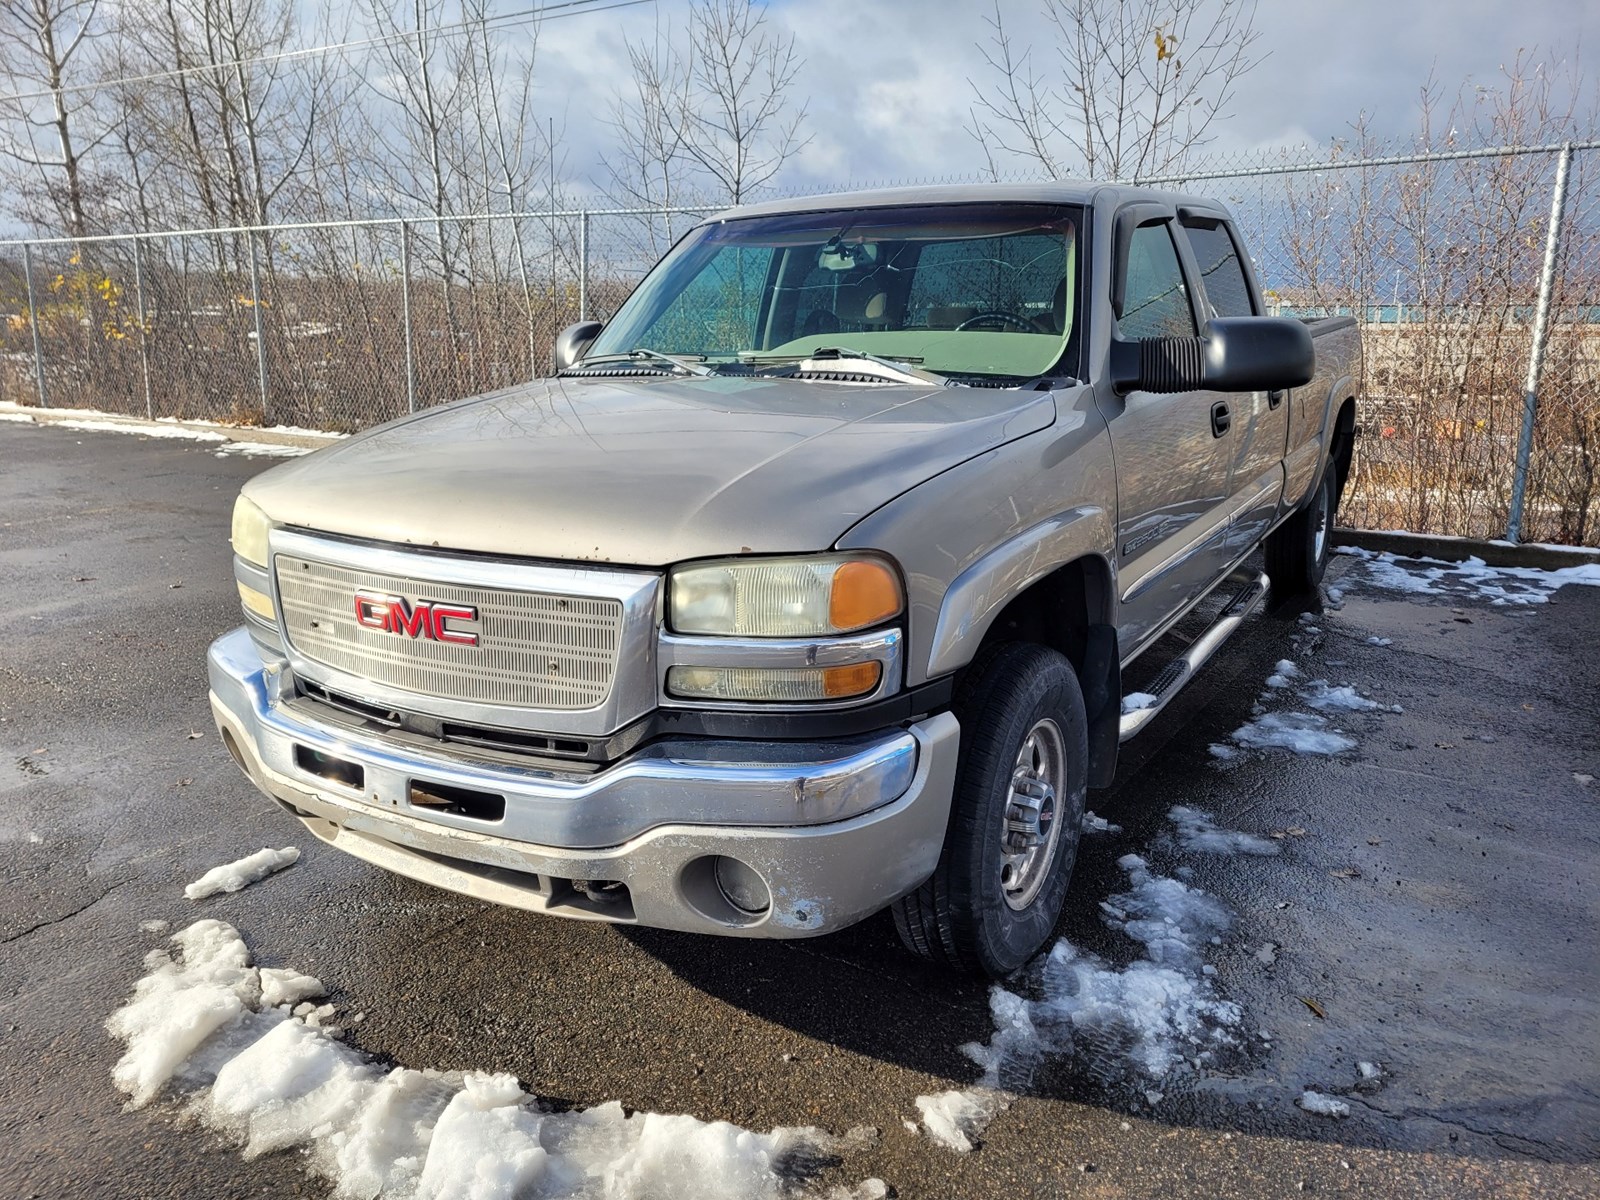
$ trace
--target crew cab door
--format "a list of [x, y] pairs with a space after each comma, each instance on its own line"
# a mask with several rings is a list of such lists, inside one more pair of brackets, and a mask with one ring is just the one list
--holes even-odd
[[[1233, 516], [1227, 539], [1229, 558], [1239, 558], [1260, 541], [1276, 516], [1283, 491], [1289, 408], [1286, 389], [1218, 395], [1229, 406], [1232, 426], [1229, 439], [1232, 451], [1227, 489]], [[1261, 316], [1260, 293], [1242, 254], [1237, 234], [1220, 214], [1194, 208], [1179, 209], [1180, 222], [1198, 277], [1202, 318]]]
[[[1124, 656], [1133, 654], [1227, 569], [1227, 538], [1230, 510], [1229, 480], [1235, 445], [1231, 420], [1216, 408], [1234, 398], [1205, 391], [1159, 394], [1136, 389], [1118, 397], [1109, 387], [1100, 391], [1102, 410], [1109, 425], [1117, 475], [1119, 639]], [[1128, 341], [1154, 337], [1195, 337], [1200, 330], [1193, 286], [1182, 260], [1175, 215], [1143, 204], [1117, 218], [1132, 227], [1118, 234], [1119, 252], [1112, 272], [1120, 272], [1121, 312], [1115, 313], [1117, 336]]]

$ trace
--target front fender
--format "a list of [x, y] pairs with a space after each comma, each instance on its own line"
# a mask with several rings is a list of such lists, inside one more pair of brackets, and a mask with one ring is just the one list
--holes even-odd
[[941, 605], [928, 654], [926, 670], [929, 678], [936, 678], [968, 664], [997, 616], [1012, 599], [1063, 565], [1085, 557], [1096, 557], [1114, 582], [1115, 568], [1102, 553], [1111, 536], [1108, 510], [1103, 506], [1082, 505], [1050, 518], [1010, 539], [973, 563], [952, 582]]
[[907, 685], [914, 687], [966, 665], [1006, 602], [1057, 567], [1088, 554], [1108, 560], [1114, 547], [1116, 481], [1108, 430], [1090, 388], [1057, 394], [1057, 420], [1050, 427], [989, 451], [923, 483], [867, 516], [837, 541], [840, 549], [877, 549], [894, 557], [904, 571], [908, 594]]

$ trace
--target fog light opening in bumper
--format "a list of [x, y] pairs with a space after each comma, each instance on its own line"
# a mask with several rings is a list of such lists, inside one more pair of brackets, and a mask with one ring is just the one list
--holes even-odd
[[754, 869], [736, 859], [706, 854], [686, 863], [679, 874], [680, 895], [689, 907], [708, 920], [727, 926], [752, 926], [764, 921], [770, 913], [771, 895], [767, 883]]
[[253, 779], [248, 763], [231, 730], [226, 725], [219, 725], [220, 732], [223, 743], [231, 758], [243, 773]]
[[732, 857], [718, 856], [713, 859], [712, 873], [722, 897], [741, 912], [750, 916], [764, 915], [772, 905], [770, 891], [761, 876], [749, 866]]
[[490, 823], [499, 822], [505, 818], [506, 800], [504, 795], [419, 779], [411, 779], [408, 790], [408, 802], [411, 807], [430, 810]]
[[359, 764], [297, 743], [294, 748], [294, 760], [297, 767], [306, 773], [357, 791], [364, 790], [364, 768]]

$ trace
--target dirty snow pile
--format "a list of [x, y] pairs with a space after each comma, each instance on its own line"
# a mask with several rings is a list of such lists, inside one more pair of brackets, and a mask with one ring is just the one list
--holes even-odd
[[1187, 806], [1171, 807], [1168, 815], [1177, 828], [1178, 841], [1184, 850], [1223, 855], [1244, 854], [1262, 856], [1273, 856], [1279, 854], [1281, 848], [1278, 842], [1241, 831], [1218, 828], [1210, 813]]
[[251, 457], [279, 457], [286, 458], [302, 456], [311, 452], [312, 447], [284, 444], [243, 441], [227, 441], [216, 452], [217, 457], [240, 455]]
[[[1600, 564], [1587, 563], [1549, 570], [1524, 567], [1495, 567], [1474, 556], [1458, 563], [1429, 558], [1402, 559], [1388, 552], [1376, 552], [1356, 547], [1336, 547], [1336, 552], [1363, 560], [1368, 581], [1380, 588], [1412, 594], [1486, 600], [1496, 606], [1520, 606], [1546, 603], [1554, 592], [1567, 584], [1600, 586]], [[1347, 582], [1355, 582], [1355, 577], [1347, 577]]]
[[[1071, 1056], [1101, 1084], [1138, 1080], [1156, 1083], [1178, 1069], [1198, 1069], [1213, 1061], [1218, 1050], [1237, 1044], [1234, 1032], [1244, 1015], [1237, 1003], [1219, 997], [1212, 982], [1215, 970], [1203, 960], [1207, 949], [1219, 944], [1232, 926], [1232, 914], [1217, 898], [1178, 879], [1156, 874], [1143, 857], [1131, 853], [1118, 860], [1130, 887], [1099, 904], [1104, 922], [1142, 946], [1144, 956], [1120, 968], [1063, 940], [1024, 970], [1019, 981], [1026, 996], [996, 984], [989, 995], [995, 1030], [986, 1044], [971, 1043], [961, 1048], [984, 1072], [976, 1086], [916, 1098], [922, 1128], [930, 1138], [955, 1151], [968, 1152], [1012, 1091], [1026, 1087], [1047, 1056]], [[1277, 844], [1244, 832], [1217, 828], [1209, 814], [1180, 805], [1170, 812], [1183, 847], [1218, 854], [1276, 854]], [[1150, 1089], [1145, 1098], [1153, 1105], [1164, 1097]]]
[[1297, 1102], [1301, 1108], [1312, 1114], [1338, 1118], [1350, 1116], [1350, 1105], [1344, 1101], [1317, 1091], [1308, 1089], [1303, 1091]]
[[[1335, 685], [1324, 679], [1305, 680], [1303, 670], [1291, 659], [1277, 661], [1253, 710], [1253, 718], [1230, 735], [1231, 744], [1219, 743], [1208, 747], [1213, 757], [1223, 762], [1240, 758], [1242, 750], [1281, 750], [1302, 755], [1333, 756], [1355, 748], [1355, 739], [1333, 725], [1326, 714], [1381, 711], [1396, 713], [1403, 711], [1400, 705], [1386, 705], [1362, 695], [1351, 684]], [[1314, 711], [1269, 711], [1266, 703], [1286, 696], [1293, 696]]]
[[932, 1095], [917, 1097], [915, 1102], [921, 1116], [922, 1128], [931, 1139], [950, 1150], [965, 1154], [976, 1148], [978, 1139], [1005, 1104], [1006, 1096], [991, 1087], [980, 1087], [952, 1090]]
[[278, 850], [265, 848], [242, 859], [210, 869], [199, 879], [185, 886], [184, 893], [189, 900], [199, 900], [224, 892], [236, 892], [266, 877], [295, 863], [301, 857], [297, 847], [286, 847]]
[[[108, 419], [112, 415], [84, 409], [52, 410], [52, 413], [70, 412], [74, 414], [66, 419], [35, 420], [34, 415], [24, 410], [11, 408], [0, 412], [0, 420], [22, 423], [44, 424], [77, 431], [109, 432], [165, 439], [177, 439], [216, 444], [216, 457], [239, 455], [255, 457], [295, 457], [309, 453], [317, 447], [232, 439], [216, 429], [195, 426], [216, 425], [211, 422], [189, 422], [181, 425], [176, 418], [159, 418], [154, 421], [135, 419]], [[269, 431], [300, 435], [311, 435], [331, 441], [342, 436], [298, 427], [279, 425]]]
[[[792, 1196], [832, 1153], [871, 1138], [865, 1130], [836, 1139], [815, 1128], [782, 1128], [761, 1135], [724, 1122], [705, 1123], [687, 1115], [628, 1114], [614, 1101], [584, 1111], [550, 1112], [509, 1074], [388, 1068], [339, 1041], [330, 1006], [293, 1002], [322, 990], [319, 981], [290, 969], [257, 969], [238, 931], [221, 921], [201, 920], [171, 937], [176, 952], [153, 951], [130, 1001], [108, 1019], [107, 1030], [127, 1045], [112, 1078], [137, 1108], [166, 1093], [182, 1101], [187, 1113], [236, 1142], [246, 1158], [292, 1148], [304, 1151], [308, 1171], [330, 1182], [337, 1197], [485, 1200], [529, 1196], [614, 1200], [647, 1196], [655, 1200], [754, 1200]], [[888, 1193], [881, 1181], [869, 1179], [853, 1189], [834, 1188], [828, 1200], [873, 1200]]]

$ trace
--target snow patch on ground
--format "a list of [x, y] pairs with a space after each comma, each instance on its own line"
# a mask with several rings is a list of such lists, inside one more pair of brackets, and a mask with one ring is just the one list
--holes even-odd
[[1325, 679], [1310, 681], [1300, 692], [1300, 698], [1317, 711], [1371, 711], [1384, 707], [1376, 701], [1363, 697], [1350, 685], [1331, 686]]
[[1267, 678], [1266, 687], [1274, 689], [1283, 689], [1291, 686], [1291, 681], [1300, 675], [1299, 668], [1292, 660], [1281, 660], [1275, 665], [1274, 673]]
[[47, 423], [57, 427], [75, 430], [132, 434], [156, 438], [181, 439], [208, 442], [223, 442], [227, 440], [223, 434], [207, 431], [193, 430], [174, 425], [166, 426], [156, 423], [133, 423], [108, 420], [84, 419], [52, 420]]
[[1331, 1096], [1308, 1089], [1303, 1091], [1297, 1102], [1301, 1108], [1310, 1113], [1336, 1118], [1349, 1117], [1351, 1109], [1348, 1103]]
[[[1494, 606], [1521, 606], [1546, 603], [1559, 588], [1570, 584], [1600, 586], [1600, 564], [1587, 563], [1550, 570], [1525, 567], [1495, 567], [1474, 556], [1458, 563], [1429, 558], [1401, 559], [1391, 553], [1346, 546], [1335, 551], [1362, 560], [1367, 581], [1382, 589], [1412, 594], [1488, 600]], [[1357, 582], [1357, 575], [1346, 576], [1347, 582]]]
[[[295, 457], [309, 453], [317, 447], [231, 439], [222, 429], [235, 430], [238, 426], [225, 426], [215, 422], [189, 421], [180, 424], [178, 418], [159, 418], [154, 421], [141, 418], [116, 420], [113, 414], [105, 414], [92, 410], [49, 409], [52, 416], [38, 421], [31, 412], [14, 410], [0, 412], [0, 420], [53, 426], [80, 431], [109, 432], [157, 438], [186, 440], [217, 444], [216, 456], [239, 455], [258, 457]], [[281, 425], [267, 428], [265, 431], [326, 439], [329, 444], [347, 435]], [[74, 414], [63, 419], [53, 414]]]
[[957, 1153], [968, 1153], [977, 1147], [977, 1141], [1004, 1104], [1004, 1097], [990, 1088], [979, 1087], [916, 1097], [915, 1103], [921, 1115], [921, 1127], [931, 1139]]
[[251, 884], [291, 865], [298, 860], [300, 853], [294, 846], [276, 850], [266, 848], [237, 861], [212, 868], [199, 879], [185, 887], [184, 894], [190, 900], [203, 899], [222, 892], [236, 892]]
[[302, 456], [311, 452], [313, 447], [282, 444], [239, 441], [227, 441], [216, 452], [217, 458], [238, 455], [253, 457], [279, 457], [286, 458]]
[[1298, 754], [1331, 756], [1354, 748], [1356, 743], [1354, 739], [1330, 727], [1327, 719], [1313, 714], [1297, 713], [1268, 714], [1261, 716], [1241, 727], [1231, 735], [1240, 746], [1262, 750], [1279, 749]]
[[[309, 977], [286, 967], [273, 975], [256, 968], [238, 930], [220, 921], [202, 920], [172, 936], [175, 952], [152, 951], [130, 1001], [110, 1016], [106, 1029], [127, 1045], [112, 1078], [137, 1108], [170, 1091], [183, 1097], [189, 1114], [238, 1143], [247, 1157], [298, 1147], [311, 1173], [330, 1182], [337, 1197], [490, 1200], [528, 1195], [606, 1200], [778, 1200], [803, 1194], [803, 1184], [825, 1158], [859, 1137], [835, 1138], [813, 1127], [780, 1128], [766, 1134], [686, 1116], [627, 1112], [615, 1101], [582, 1111], [551, 1112], [507, 1074], [386, 1068], [323, 1030], [266, 1003], [272, 988]], [[822, 1193], [829, 1200], [881, 1200], [888, 1192], [880, 1180]]]
[[264, 1007], [275, 1007], [283, 1005], [298, 1005], [306, 1001], [324, 996], [327, 992], [320, 980], [288, 967], [282, 968], [260, 968], [261, 1002]]
[[1261, 856], [1279, 855], [1281, 847], [1278, 842], [1241, 831], [1219, 828], [1210, 813], [1187, 806], [1174, 806], [1169, 811], [1169, 817], [1177, 827], [1177, 834], [1180, 845], [1186, 850], [1221, 855], [1247, 854]]
[[[1252, 719], [1229, 735], [1233, 744], [1211, 744], [1210, 754], [1222, 763], [1240, 758], [1240, 748], [1260, 750], [1280, 750], [1302, 755], [1333, 756], [1355, 748], [1355, 739], [1332, 725], [1325, 713], [1383, 711], [1402, 712], [1399, 705], [1386, 706], [1361, 694], [1351, 685], [1333, 685], [1324, 679], [1304, 680], [1304, 671], [1293, 660], [1280, 660], [1265, 682], [1266, 686], [1254, 708]], [[1266, 701], [1292, 693], [1314, 712], [1269, 711]]]
[[983, 1069], [980, 1088], [1012, 1090], [1026, 1086], [1046, 1055], [1070, 1055], [1101, 1083], [1161, 1078], [1182, 1065], [1204, 1064], [1218, 1048], [1234, 1044], [1233, 1030], [1243, 1016], [1238, 1005], [1217, 996], [1202, 958], [1205, 950], [1231, 927], [1231, 913], [1215, 898], [1176, 879], [1153, 874], [1144, 858], [1129, 854], [1119, 860], [1131, 887], [1101, 903], [1103, 920], [1142, 946], [1145, 957], [1119, 968], [1062, 940], [1024, 970], [1019, 980], [1023, 995], [996, 984], [989, 996], [995, 1030], [986, 1044], [968, 1044], [962, 1051]]
[[1091, 834], [1117, 834], [1122, 832], [1122, 827], [1109, 822], [1091, 811], [1086, 811], [1081, 820], [1081, 832]]

